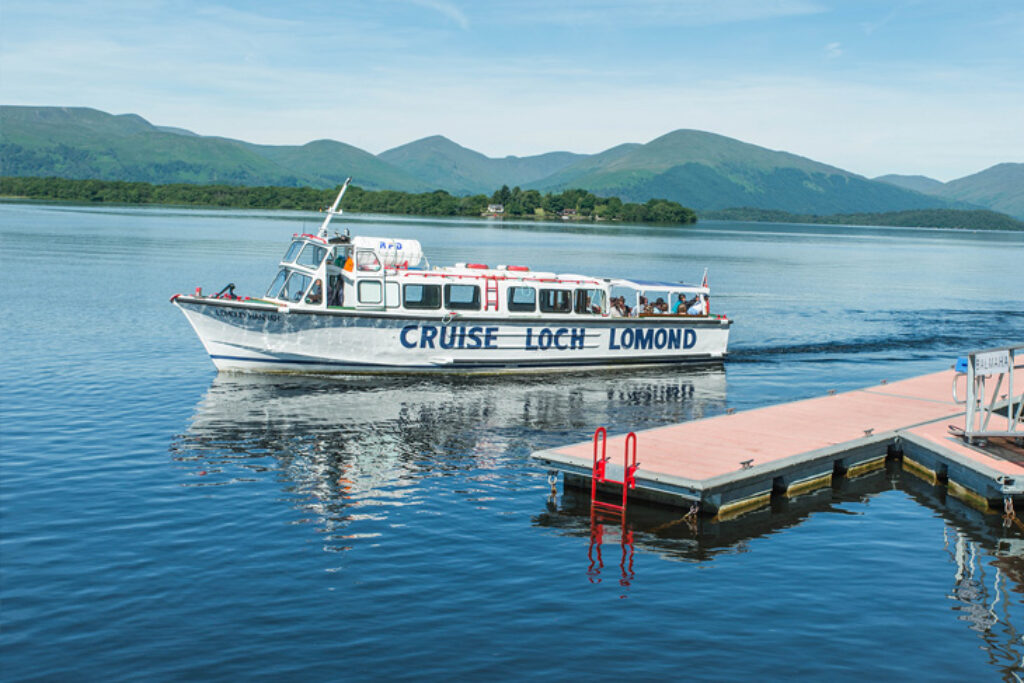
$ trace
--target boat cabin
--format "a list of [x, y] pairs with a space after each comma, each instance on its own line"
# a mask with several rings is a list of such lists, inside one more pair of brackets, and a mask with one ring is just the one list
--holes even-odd
[[[263, 299], [277, 304], [305, 308], [445, 315], [473, 314], [506, 318], [556, 316], [646, 317], [650, 315], [686, 314], [694, 301], [706, 301], [708, 287], [678, 283], [639, 281], [531, 271], [527, 266], [499, 265], [493, 268], [481, 263], [458, 263], [453, 266], [430, 268], [418, 240], [339, 235], [329, 238], [308, 234], [296, 234], [279, 264], [279, 270]], [[680, 299], [691, 303], [679, 311], [676, 304]], [[708, 315], [706, 306], [699, 315]]]

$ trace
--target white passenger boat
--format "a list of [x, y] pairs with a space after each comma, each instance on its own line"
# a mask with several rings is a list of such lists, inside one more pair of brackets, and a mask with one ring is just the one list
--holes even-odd
[[370, 373], [510, 373], [721, 361], [726, 355], [731, 319], [711, 313], [706, 271], [701, 285], [633, 280], [531, 271], [527, 266], [461, 263], [445, 267], [430, 267], [417, 240], [329, 234], [329, 227], [347, 187], [347, 180], [316, 234], [295, 234], [279, 266], [279, 271], [263, 297], [239, 297], [231, 285], [215, 295], [175, 295], [170, 300], [183, 311], [217, 368], [224, 371]]

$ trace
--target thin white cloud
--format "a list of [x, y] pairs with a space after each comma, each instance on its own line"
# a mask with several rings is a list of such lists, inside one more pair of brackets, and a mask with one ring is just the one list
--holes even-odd
[[826, 45], [824, 49], [826, 58], [831, 59], [835, 59], [839, 57], [844, 53], [839, 42], [831, 42]]
[[554, 4], [546, 0], [523, 0], [503, 5], [498, 9], [492, 8], [504, 22], [534, 23], [538, 21], [569, 26], [591, 26], [595, 25], [616, 26], [706, 26], [821, 13], [826, 11], [825, 7], [813, 0], [637, 0], [633, 2], [618, 0], [571, 0]]
[[464, 30], [468, 30], [470, 26], [469, 21], [465, 14], [453, 3], [442, 0], [408, 0], [411, 4], [425, 8], [439, 13], [451, 20]]

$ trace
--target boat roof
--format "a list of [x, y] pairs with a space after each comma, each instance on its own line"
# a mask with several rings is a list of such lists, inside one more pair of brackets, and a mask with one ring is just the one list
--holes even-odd
[[709, 293], [709, 288], [705, 286], [680, 282], [671, 282], [647, 280], [623, 279], [613, 279], [611, 282], [612, 286], [624, 286], [639, 290], [678, 291], [705, 293]]

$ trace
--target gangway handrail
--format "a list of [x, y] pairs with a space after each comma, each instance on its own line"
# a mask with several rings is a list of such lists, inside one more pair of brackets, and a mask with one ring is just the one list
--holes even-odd
[[[953, 401], [965, 406], [965, 424], [963, 430], [955, 429], [970, 444], [975, 439], [986, 439], [992, 437], [1024, 438], [1024, 428], [1018, 429], [1024, 419], [1024, 392], [1014, 394], [1014, 370], [1024, 369], [1024, 362], [1018, 363], [1018, 357], [1024, 361], [1024, 344], [1015, 344], [1006, 346], [973, 351], [964, 358], [958, 359], [952, 387]], [[1006, 412], [1006, 430], [989, 429], [992, 417], [1005, 408]], [[960, 400], [957, 389], [957, 380], [962, 376], [966, 377], [966, 393], [964, 399]], [[986, 402], [986, 379], [995, 376], [995, 385], [991, 392], [991, 399]], [[1000, 400], [1000, 392], [1005, 379], [1007, 383], [1007, 393]]]

